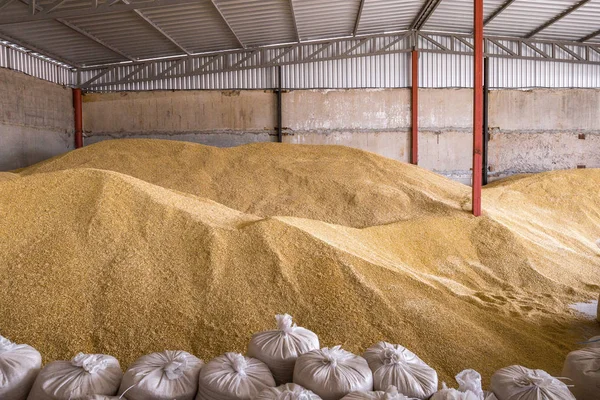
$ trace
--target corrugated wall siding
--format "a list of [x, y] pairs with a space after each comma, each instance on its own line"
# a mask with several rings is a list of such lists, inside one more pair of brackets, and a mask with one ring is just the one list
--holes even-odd
[[5, 43], [0, 42], [0, 67], [16, 70], [38, 78], [42, 79], [62, 85], [69, 86], [74, 84], [75, 74], [69, 67], [44, 57]]
[[[400, 53], [341, 59], [283, 66], [283, 84], [286, 89], [345, 88], [401, 88], [410, 86], [410, 53]], [[495, 88], [600, 88], [600, 65], [490, 57], [490, 87]], [[149, 79], [135, 83], [119, 84], [108, 84], [94, 87], [94, 91], [182, 90], [191, 89], [271, 89], [277, 86], [276, 67], [209, 73], [192, 77]], [[467, 55], [448, 54], [420, 51], [420, 88], [444, 88], [448, 87], [465, 88], [472, 87], [472, 58]], [[84, 83], [98, 71], [82, 71], [80, 77], [66, 66], [26, 51], [0, 43], [0, 67], [11, 68], [36, 77], [64, 85], [76, 85], [78, 80]], [[125, 77], [134, 70], [135, 66], [125, 65], [118, 69], [119, 77]], [[173, 61], [156, 61], [153, 67], [160, 71], [165, 70]], [[193, 59], [196, 68], [211, 59], [202, 57]], [[231, 54], [230, 65], [235, 64], [239, 55]], [[100, 78], [94, 84], [100, 84], [107, 81]]]

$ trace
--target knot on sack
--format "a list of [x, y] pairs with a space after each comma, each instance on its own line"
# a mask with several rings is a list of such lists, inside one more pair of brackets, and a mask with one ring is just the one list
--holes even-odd
[[275, 316], [277, 323], [277, 329], [287, 334], [288, 333], [292, 332], [297, 326], [295, 326], [297, 325], [292, 323], [292, 318], [293, 317], [288, 314], [279, 314]]
[[89, 354], [79, 353], [74, 357], [72, 358], [71, 363], [74, 366], [82, 368], [87, 372], [91, 374], [94, 374], [101, 370], [106, 369], [108, 365], [107, 360], [102, 357], [102, 355], [96, 354]]
[[406, 360], [402, 350], [393, 348], [386, 348], [381, 351], [380, 356], [381, 362], [385, 365], [392, 365], [404, 363]]
[[536, 387], [545, 388], [550, 386], [554, 383], [554, 378], [550, 376], [546, 377], [540, 376], [534, 373], [528, 372], [518, 377], [514, 377], [514, 381], [517, 386], [524, 387]]
[[233, 370], [237, 373], [242, 376], [246, 376], [246, 370], [248, 366], [246, 359], [243, 355], [234, 353], [228, 353], [228, 355], [230, 359]]
[[188, 367], [187, 357], [183, 356], [179, 356], [174, 359], [165, 365], [163, 368], [164, 373], [169, 380], [179, 379], [183, 376]]
[[7, 352], [13, 350], [17, 345], [8, 339], [4, 337], [0, 336], [0, 353]]
[[330, 349], [328, 348], [324, 348], [322, 349], [323, 357], [323, 363], [328, 365], [333, 368], [337, 368], [338, 362], [341, 358], [343, 354], [341, 350], [341, 346], [336, 346]]

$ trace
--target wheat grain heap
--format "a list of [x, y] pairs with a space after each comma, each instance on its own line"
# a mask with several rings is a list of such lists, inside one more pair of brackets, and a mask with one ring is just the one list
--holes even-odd
[[593, 242], [600, 237], [600, 170], [558, 171], [504, 180], [484, 188], [484, 217], [470, 216], [470, 188], [420, 168], [346, 147], [257, 144], [224, 149], [173, 141], [140, 140], [112, 140], [80, 149], [0, 178], [0, 333], [16, 342], [32, 344], [49, 360], [68, 359], [78, 352], [113, 354], [126, 367], [142, 354], [168, 349], [183, 349], [207, 360], [227, 351], [244, 351], [252, 333], [272, 328], [275, 313], [289, 313], [301, 325], [317, 333], [323, 346], [339, 345], [358, 353], [380, 340], [405, 345], [433, 367], [447, 381], [463, 368], [475, 368], [487, 378], [498, 368], [517, 363], [559, 374], [565, 356], [581, 339], [600, 334], [599, 325], [569, 309], [568, 304], [597, 298], [600, 290], [600, 252]]

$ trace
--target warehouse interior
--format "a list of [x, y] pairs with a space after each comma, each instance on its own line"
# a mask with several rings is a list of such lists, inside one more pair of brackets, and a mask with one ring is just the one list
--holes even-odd
[[[433, 399], [497, 400], [560, 399], [596, 400], [600, 398], [600, 105], [600, 0], [0, 0], [0, 317], [0, 376], [14, 376], [0, 391], [0, 400], [145, 399]], [[312, 362], [330, 368], [326, 379]]]

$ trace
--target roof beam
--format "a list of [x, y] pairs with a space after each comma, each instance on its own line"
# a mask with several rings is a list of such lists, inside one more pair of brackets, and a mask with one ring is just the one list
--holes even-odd
[[130, 11], [136, 9], [141, 9], [179, 5], [184, 4], [197, 3], [199, 0], [148, 0], [144, 2], [127, 4], [121, 1], [116, 2], [112, 1], [107, 1], [98, 5], [97, 0], [88, 3], [84, 3], [85, 7], [71, 8], [61, 8], [55, 3], [48, 5], [43, 8], [34, 0], [24, 0], [31, 11], [31, 7], [35, 6], [36, 10], [35, 14], [30, 13], [25, 13], [21, 16], [7, 15], [0, 15], [0, 25], [22, 23], [46, 19], [63, 18], [100, 14]]
[[299, 31], [297, 24], [297, 21], [294, 8], [293, 1], [294, 0], [289, 0], [290, 9], [291, 9], [293, 23], [296, 34], [297, 40], [299, 43], [301, 40], [301, 39]]
[[359, 26], [365, 2], [365, 0], [360, 0], [359, 10], [358, 10], [353, 31], [353, 36], [356, 36], [358, 31]]
[[128, 60], [135, 61], [136, 59], [135, 57], [131, 56], [112, 46], [86, 31], [75, 25], [69, 22], [59, 18], [56, 21], [71, 29], [88, 38], [113, 52], [118, 54], [128, 59]]
[[230, 31], [234, 36], [241, 47], [245, 49], [246, 47], [235, 32], [216, 3], [215, 0], [210, 0], [211, 3], [219, 14], [226, 25]]
[[413, 21], [410, 28], [412, 30], [419, 30], [423, 27], [439, 5], [443, 0], [428, 0], [424, 5]]
[[483, 25], [485, 26], [488, 24], [500, 14], [513, 3], [517, 0], [507, 0], [499, 7], [489, 16], [485, 19]]
[[178, 48], [186, 54], [190, 55], [191, 53], [174, 39], [160, 27], [149, 18], [145, 15], [139, 10], [135, 9], [134, 12], [150, 25], [157, 31], [171, 42]]
[[592, 39], [592, 38], [596, 37], [600, 35], [600, 29], [578, 40], [578, 42], [585, 42]]
[[578, 9], [591, 1], [592, 0], [582, 0], [560, 13], [550, 20], [535, 29], [527, 34], [524, 38], [531, 38], [543, 30], [572, 13]]

